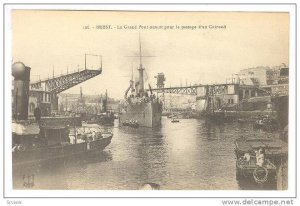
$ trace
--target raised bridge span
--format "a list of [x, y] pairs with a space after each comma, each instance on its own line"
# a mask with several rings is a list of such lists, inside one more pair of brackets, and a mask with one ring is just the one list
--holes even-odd
[[51, 78], [46, 79], [31, 83], [31, 86], [30, 84], [32, 90], [39, 89], [44, 89], [44, 91], [50, 92], [54, 94], [57, 94], [62, 92], [68, 89], [96, 76], [101, 74], [102, 72], [102, 68], [95, 70], [85, 69], [81, 70], [79, 70], [75, 72], [58, 76]]
[[[33, 82], [30, 85], [30, 91], [33, 96], [38, 97], [39, 105], [48, 108], [45, 108], [47, 114], [49, 110], [58, 110], [58, 98], [57, 94], [58, 94], [79, 84], [99, 75], [102, 73], [102, 56], [93, 54], [85, 54], [84, 67], [83, 69], [77, 69], [77, 70], [56, 76], [53, 75], [53, 77]], [[93, 56], [99, 58], [99, 67], [96, 69], [91, 69], [87, 67], [87, 56]], [[50, 108], [49, 105], [47, 105], [50, 104]]]

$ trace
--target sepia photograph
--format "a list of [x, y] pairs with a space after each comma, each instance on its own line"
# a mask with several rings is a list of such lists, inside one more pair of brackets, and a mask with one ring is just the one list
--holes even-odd
[[8, 17], [10, 22], [9, 33], [11, 57], [5, 69], [11, 78], [7, 90], [10, 99], [5, 109], [12, 115], [4, 117], [11, 126], [10, 137], [5, 137], [10, 160], [4, 159], [6, 166], [11, 168], [11, 179], [5, 179], [12, 187], [12, 191], [24, 191], [59, 190], [103, 190], [218, 191], [286, 191], [291, 189], [291, 181], [290, 160], [295, 158], [295, 154], [289, 152], [290, 137], [289, 130], [290, 69], [293, 73], [296, 68], [291, 68], [290, 39], [291, 16], [288, 11], [184, 11], [120, 9], [36, 9], [12, 8]]

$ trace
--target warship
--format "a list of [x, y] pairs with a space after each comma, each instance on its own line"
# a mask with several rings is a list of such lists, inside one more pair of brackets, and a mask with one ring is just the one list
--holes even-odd
[[144, 89], [144, 73], [145, 69], [142, 63], [142, 50], [141, 41], [139, 37], [139, 66], [138, 70], [139, 76], [137, 81], [133, 82], [133, 72], [129, 87], [126, 89], [125, 93], [124, 100], [121, 105], [120, 110], [119, 119], [120, 125], [137, 125], [140, 127], [157, 127], [161, 125], [162, 103], [161, 101], [152, 91], [150, 84], [148, 83], [149, 89]]

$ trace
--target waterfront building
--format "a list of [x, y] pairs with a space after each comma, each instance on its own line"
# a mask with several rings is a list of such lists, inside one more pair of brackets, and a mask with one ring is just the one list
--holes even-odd
[[240, 71], [238, 74], [240, 81], [239, 81], [241, 85], [251, 85], [255, 86], [262, 85], [267, 85], [267, 80], [268, 72], [271, 70], [270, 67], [266, 67], [260, 66], [259, 67], [251, 68], [249, 68], [241, 70]]

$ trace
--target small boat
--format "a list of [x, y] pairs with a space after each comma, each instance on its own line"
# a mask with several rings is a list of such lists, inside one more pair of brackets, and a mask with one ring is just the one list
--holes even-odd
[[131, 121], [127, 120], [121, 124], [124, 126], [133, 127], [134, 128], [138, 128], [139, 126], [138, 122], [135, 120], [129, 120]]
[[172, 121], [170, 122], [174, 123], [178, 123], [180, 121], [177, 119], [172, 119]]
[[252, 126], [256, 129], [274, 130], [278, 129], [278, 124], [276, 120], [271, 118], [267, 116], [262, 118], [261, 118], [255, 121], [254, 125]]
[[102, 151], [106, 146], [110, 144], [113, 136], [112, 132], [98, 128], [86, 127], [79, 127], [79, 128], [62, 125], [63, 126], [41, 126], [37, 124], [25, 125], [13, 123], [13, 132], [12, 141], [13, 145], [12, 150], [12, 161], [14, 166], [34, 163], [51, 160], [52, 159], [64, 158], [69, 156], [80, 155], [96, 151]]
[[139, 127], [139, 124], [137, 122], [133, 122], [129, 124], [130, 127], [137, 128]]
[[175, 114], [171, 113], [173, 114], [168, 115], [167, 118], [171, 118], [170, 119], [175, 117], [177, 115]]
[[129, 126], [129, 121], [127, 120], [121, 124], [124, 126]]
[[130, 120], [128, 125], [129, 127], [138, 128], [139, 126], [138, 122], [136, 121], [138, 120]]
[[95, 118], [93, 118], [83, 121], [84, 122], [88, 124], [97, 124], [98, 122], [99, 121]]
[[[257, 183], [264, 183], [276, 178], [276, 167], [273, 161], [279, 158], [278, 157], [287, 152], [287, 145], [280, 140], [276, 140], [268, 138], [246, 138], [242, 137], [234, 141], [235, 146], [236, 164], [236, 174], [238, 179], [244, 178], [255, 181]], [[257, 153], [260, 149], [264, 149], [263, 161], [258, 163]]]
[[242, 123], [244, 123], [248, 121], [246, 119], [242, 119], [241, 118], [237, 119], [237, 122]]
[[98, 114], [92, 115], [91, 114], [88, 118], [84, 119], [85, 122], [89, 124], [93, 124], [108, 125], [114, 125], [114, 114], [111, 112], [104, 113], [106, 112]]
[[236, 162], [236, 170], [237, 178], [246, 178], [252, 180], [253, 180], [257, 183], [264, 183], [273, 179], [276, 177], [276, 166], [272, 163], [271, 163], [269, 159], [265, 159], [263, 165], [258, 165], [256, 160], [256, 156], [250, 156], [250, 158], [248, 159], [244, 157], [240, 157]]

